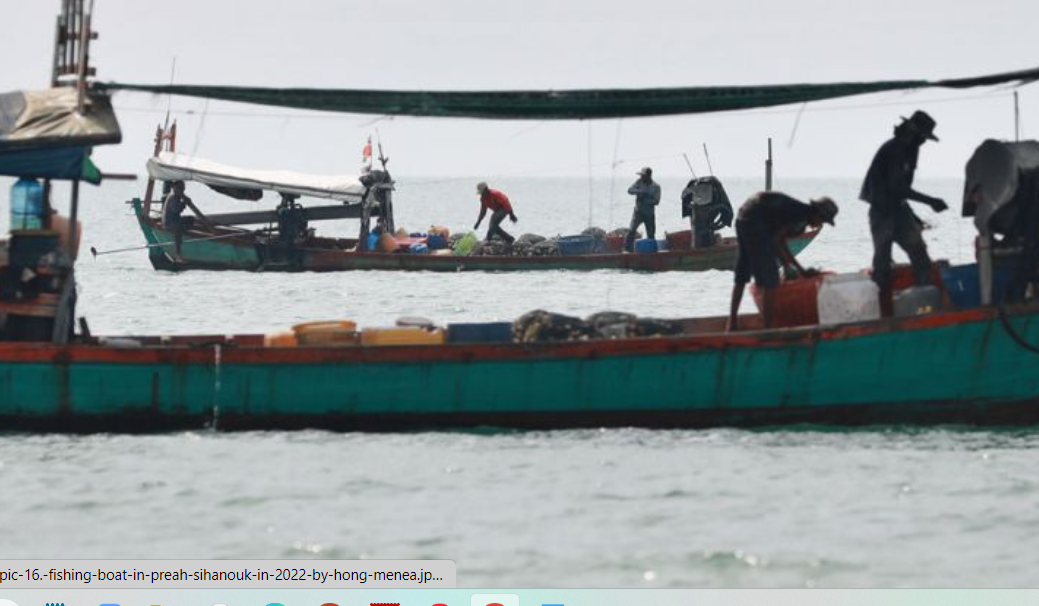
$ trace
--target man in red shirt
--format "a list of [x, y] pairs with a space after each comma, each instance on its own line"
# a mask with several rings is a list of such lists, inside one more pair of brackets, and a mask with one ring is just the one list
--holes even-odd
[[501, 191], [489, 188], [485, 182], [480, 182], [477, 186], [477, 192], [480, 196], [481, 207], [478, 219], [473, 229], [478, 230], [489, 208], [492, 212], [487, 233], [485, 240], [489, 241], [496, 234], [510, 246], [516, 239], [499, 226], [507, 215], [514, 224], [518, 220], [507, 196]]

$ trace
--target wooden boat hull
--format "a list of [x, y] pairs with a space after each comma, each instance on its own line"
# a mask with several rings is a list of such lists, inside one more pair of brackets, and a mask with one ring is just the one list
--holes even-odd
[[[211, 234], [199, 233], [185, 235], [180, 261], [173, 261], [167, 253], [172, 250], [173, 235], [145, 216], [137, 204], [138, 221], [148, 244], [155, 245], [150, 250], [149, 257], [155, 269], [171, 271], [202, 270], [285, 271], [309, 271], [318, 272], [364, 270], [456, 272], [465, 271], [486, 271], [491, 272], [565, 270], [588, 271], [610, 269], [648, 272], [730, 270], [736, 266], [737, 248], [735, 238], [725, 238], [716, 247], [644, 254], [601, 254], [570, 256], [517, 257], [511, 256], [448, 256], [374, 253], [328, 248], [300, 248], [290, 261], [260, 243], [251, 235], [205, 240]], [[789, 243], [792, 252], [797, 255], [814, 240], [818, 232], [813, 231], [791, 239]]]
[[[548, 429], [628, 426], [666, 428], [822, 423], [826, 424], [909, 423], [1031, 424], [1039, 422], [1039, 357], [1016, 344], [1004, 330], [994, 309], [977, 309], [830, 328], [789, 329], [735, 334], [715, 332], [691, 336], [535, 344], [350, 347], [263, 348], [257, 336], [233, 339], [183, 338], [177, 342], [129, 348], [94, 345], [0, 344], [0, 430], [145, 432], [209, 427], [223, 430], [308, 428], [395, 431], [492, 426], [523, 429]], [[1039, 343], [1039, 308], [1018, 311], [1010, 321], [1023, 338]]]

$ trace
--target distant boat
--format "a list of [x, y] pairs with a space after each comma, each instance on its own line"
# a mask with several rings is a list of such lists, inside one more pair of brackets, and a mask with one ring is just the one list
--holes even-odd
[[[736, 238], [721, 238], [714, 246], [703, 248], [685, 247], [650, 253], [605, 252], [538, 256], [494, 255], [411, 254], [404, 250], [392, 253], [367, 250], [367, 237], [375, 220], [389, 233], [394, 232], [393, 182], [387, 170], [375, 170], [361, 177], [308, 175], [283, 171], [260, 171], [238, 168], [180, 154], [157, 151], [163, 141], [175, 139], [175, 134], [158, 131], [156, 155], [148, 162], [149, 180], [144, 200], [131, 201], [154, 269], [164, 270], [312, 271], [316, 272], [362, 270], [431, 271], [447, 272], [476, 271], [600, 270], [613, 269], [649, 272], [723, 270], [733, 269], [737, 258]], [[174, 234], [162, 225], [160, 205], [153, 197], [157, 180], [197, 182], [234, 198], [259, 200], [265, 191], [280, 194], [281, 202], [275, 209], [210, 215], [197, 219], [183, 237], [181, 251], [176, 255]], [[306, 227], [314, 221], [356, 219], [360, 221], [359, 238], [323, 238]], [[816, 230], [789, 239], [790, 252], [797, 255], [819, 235]], [[333, 204], [306, 208], [295, 202], [300, 196], [334, 200]], [[252, 231], [242, 226], [260, 226]]]

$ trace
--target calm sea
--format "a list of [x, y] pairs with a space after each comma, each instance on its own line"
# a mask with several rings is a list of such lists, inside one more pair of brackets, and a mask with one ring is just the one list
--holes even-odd
[[[879, 428], [852, 432], [796, 427], [783, 431], [599, 431], [485, 434], [358, 435], [317, 432], [224, 434], [201, 432], [146, 437], [21, 435], [0, 436], [0, 543], [7, 558], [48, 557], [79, 558], [455, 558], [461, 586], [1034, 586], [1039, 558], [1039, 475], [1036, 465], [1039, 431]], [[439, 275], [380, 272], [327, 274], [161, 273], [151, 270], [143, 250], [80, 259], [80, 310], [96, 333], [115, 334], [270, 331], [308, 320], [350, 318], [366, 326], [388, 325], [400, 316], [425, 316], [438, 322], [506, 319], [538, 307], [580, 316], [609, 308], [660, 317], [725, 313], [732, 273], [625, 274], [621, 272]], [[608, 229], [626, 224], [631, 210], [626, 180], [510, 179], [491, 183], [511, 195], [520, 219], [514, 233], [565, 234], [593, 225]], [[836, 229], [826, 230], [801, 258], [806, 264], [842, 271], [866, 267], [871, 255], [864, 205], [855, 200], [857, 181], [796, 180], [778, 185], [795, 196], [832, 195], [842, 206]], [[458, 231], [472, 226], [477, 211], [472, 179], [401, 180], [397, 201], [398, 224], [415, 231], [440, 223]], [[143, 244], [126, 199], [141, 194], [144, 185], [119, 183], [85, 190], [83, 245], [102, 251]], [[941, 216], [920, 212], [935, 227], [926, 233], [934, 257], [965, 263], [973, 258], [973, 225], [958, 217], [959, 181], [920, 182], [920, 189], [946, 198], [954, 208]], [[658, 213], [659, 232], [685, 229], [676, 198], [685, 180], [663, 179], [664, 200]], [[195, 187], [188, 191], [204, 209], [246, 208]], [[756, 181], [734, 180], [725, 183], [736, 205], [760, 185]], [[326, 232], [349, 233], [353, 226], [329, 226]]]

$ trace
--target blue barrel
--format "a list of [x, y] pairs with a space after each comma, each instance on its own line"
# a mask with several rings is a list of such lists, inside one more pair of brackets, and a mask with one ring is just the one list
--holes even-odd
[[[963, 264], [941, 268], [941, 275], [944, 287], [955, 307], [960, 309], [980, 306], [981, 302], [979, 269], [977, 263]], [[1005, 265], [997, 265], [993, 270], [992, 301], [997, 304], [1002, 300], [1008, 286], [1014, 275], [1014, 267]]]
[[426, 254], [429, 250], [427, 245], [422, 243], [414, 243], [409, 248], [409, 253], [416, 254]]
[[379, 239], [379, 234], [369, 233], [366, 240], [366, 251], [372, 251], [377, 250]]
[[42, 229], [44, 224], [43, 186], [37, 181], [33, 179], [21, 178], [11, 188], [10, 230], [35, 230]]
[[439, 250], [448, 248], [448, 239], [442, 234], [434, 233], [427, 236], [427, 245], [430, 250]]
[[490, 322], [488, 323], [471, 323], [449, 324], [447, 328], [447, 341], [451, 343], [503, 343], [512, 341], [512, 322]]
[[635, 242], [634, 250], [638, 253], [654, 253], [658, 252], [658, 244], [656, 239], [640, 239]]
[[978, 266], [975, 262], [971, 264], [946, 267], [941, 268], [942, 278], [945, 289], [956, 308], [968, 308], [980, 305], [980, 287], [978, 271]]
[[592, 236], [584, 235], [578, 235], [574, 236], [565, 236], [558, 239], [558, 244], [561, 256], [589, 255], [593, 253], [595, 245], [595, 241]]

